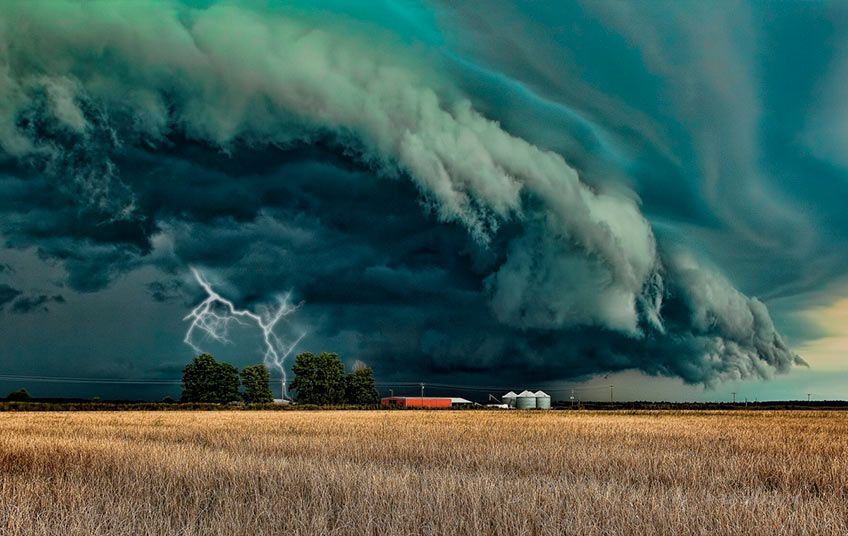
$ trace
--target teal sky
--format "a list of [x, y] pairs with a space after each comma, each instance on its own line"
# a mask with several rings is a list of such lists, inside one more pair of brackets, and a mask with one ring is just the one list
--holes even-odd
[[[481, 4], [429, 1], [234, 2], [91, 3], [59, 0], [3, 3], [0, 12], [0, 350], [8, 390], [24, 385], [36, 394], [156, 398], [179, 391], [171, 384], [194, 351], [183, 342], [186, 314], [205, 297], [189, 268], [198, 267], [223, 295], [245, 309], [266, 312], [285, 291], [303, 306], [278, 328], [284, 341], [306, 334], [296, 350], [337, 350], [349, 366], [360, 360], [374, 368], [380, 381], [580, 389], [590, 398], [612, 381], [621, 399], [682, 400], [777, 399], [848, 399], [848, 225], [843, 204], [848, 195], [848, 12], [840, 2], [518, 2], [494, 0]], [[264, 349], [254, 325], [233, 328], [228, 345], [200, 336], [197, 345], [240, 366], [263, 360]], [[139, 380], [130, 384], [56, 382], [56, 378]], [[26, 383], [15, 376], [44, 376], [48, 381]]]

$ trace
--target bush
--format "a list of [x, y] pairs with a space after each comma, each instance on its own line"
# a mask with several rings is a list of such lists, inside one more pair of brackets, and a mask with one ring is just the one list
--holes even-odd
[[26, 389], [23, 388], [16, 391], [12, 392], [7, 395], [6, 400], [18, 402], [27, 401], [31, 400], [32, 397]]

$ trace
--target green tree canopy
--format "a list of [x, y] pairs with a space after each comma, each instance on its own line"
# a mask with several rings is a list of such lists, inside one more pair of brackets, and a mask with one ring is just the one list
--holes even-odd
[[239, 376], [238, 369], [227, 363], [217, 361], [213, 356], [204, 353], [197, 357], [183, 369], [183, 390], [181, 400], [185, 402], [228, 403], [239, 399]]
[[266, 403], [273, 402], [273, 395], [269, 385], [270, 379], [270, 372], [264, 364], [258, 364], [242, 368], [241, 375], [242, 385], [244, 389], [243, 394], [244, 401], [247, 403]]
[[7, 397], [6, 397], [8, 401], [27, 401], [31, 399], [31, 395], [29, 393], [26, 389], [23, 388], [16, 391], [9, 393]]
[[347, 403], [361, 405], [365, 405], [376, 404], [379, 399], [379, 395], [376, 389], [373, 371], [370, 367], [360, 367], [345, 377], [346, 399]]
[[292, 387], [297, 393], [297, 400], [302, 403], [322, 405], [341, 404], [345, 399], [345, 389], [344, 366], [338, 355], [334, 353], [323, 352], [318, 355], [307, 352], [297, 355], [293, 368], [295, 376]]

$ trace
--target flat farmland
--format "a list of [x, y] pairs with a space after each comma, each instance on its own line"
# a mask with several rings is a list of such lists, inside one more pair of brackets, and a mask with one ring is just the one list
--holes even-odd
[[321, 534], [522, 534], [848, 534], [848, 413], [819, 411], [635, 412], [407, 411], [260, 411], [162, 412], [8, 412], [0, 415], [0, 535], [177, 534], [188, 535]]

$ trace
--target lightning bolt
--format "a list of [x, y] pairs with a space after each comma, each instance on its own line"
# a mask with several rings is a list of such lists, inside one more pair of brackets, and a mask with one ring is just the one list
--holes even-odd
[[192, 272], [196, 280], [208, 296], [185, 317], [183, 321], [191, 321], [183, 341], [196, 352], [203, 353], [194, 341], [195, 332], [199, 331], [216, 341], [223, 343], [230, 343], [228, 335], [232, 322], [241, 325], [255, 324], [262, 332], [265, 346], [264, 363], [278, 370], [281, 374], [282, 396], [287, 397], [287, 377], [284, 364], [287, 358], [307, 333], [302, 333], [290, 343], [286, 341], [274, 332], [278, 323], [299, 309], [302, 303], [292, 305], [291, 292], [277, 296], [277, 306], [260, 310], [258, 314], [251, 311], [237, 308], [232, 301], [226, 299], [215, 291], [210, 283], [198, 269], [191, 267]]

